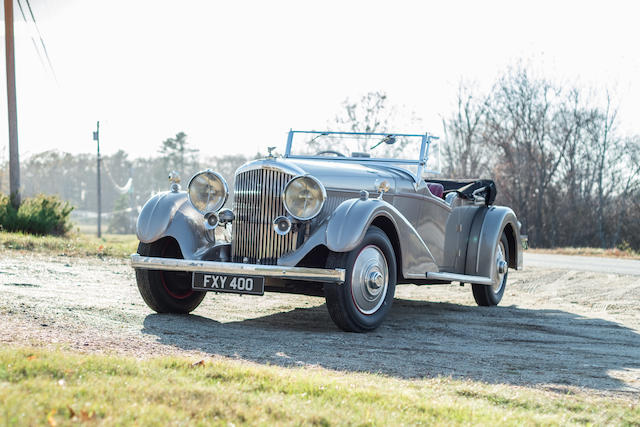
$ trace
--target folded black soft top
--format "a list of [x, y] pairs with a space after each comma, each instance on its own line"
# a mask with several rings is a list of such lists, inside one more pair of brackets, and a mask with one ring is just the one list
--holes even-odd
[[494, 203], [497, 193], [497, 189], [493, 180], [484, 179], [470, 180], [439, 180], [429, 179], [428, 182], [437, 183], [443, 185], [445, 194], [455, 191], [462, 197], [466, 199], [473, 200], [473, 193], [480, 189], [479, 193], [477, 193], [485, 198], [485, 204], [490, 205]]

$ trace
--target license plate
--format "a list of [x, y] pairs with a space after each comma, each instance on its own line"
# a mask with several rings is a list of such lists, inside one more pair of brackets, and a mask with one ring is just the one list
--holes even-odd
[[194, 272], [192, 279], [192, 289], [199, 290], [245, 294], [260, 295], [264, 295], [264, 278], [260, 276], [231, 275]]

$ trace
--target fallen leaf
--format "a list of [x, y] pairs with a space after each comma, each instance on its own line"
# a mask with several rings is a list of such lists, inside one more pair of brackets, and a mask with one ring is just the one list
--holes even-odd
[[47, 418], [48, 423], [51, 427], [55, 427], [57, 424], [54, 418], [54, 416], [57, 412], [57, 410], [56, 409], [52, 409], [48, 415]]
[[192, 364], [193, 367], [201, 366], [204, 367], [205, 365], [204, 359], [199, 361]]
[[94, 418], [95, 414], [93, 411], [89, 412], [89, 413], [86, 411], [80, 411], [79, 418], [82, 421], [89, 421]]
[[37, 356], [35, 355], [31, 355], [27, 357], [27, 360], [33, 360], [37, 359]]

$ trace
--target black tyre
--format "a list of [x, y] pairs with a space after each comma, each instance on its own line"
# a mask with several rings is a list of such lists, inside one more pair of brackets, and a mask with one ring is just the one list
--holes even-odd
[[[507, 237], [504, 230], [495, 250], [494, 261], [498, 270], [498, 284], [489, 286], [487, 285], [472, 284], [472, 290], [475, 301], [480, 306], [495, 306], [500, 302], [504, 294], [507, 285], [508, 269], [507, 267], [509, 258], [509, 249]], [[500, 273], [500, 263], [507, 263], [502, 265], [504, 266], [504, 273]]]
[[347, 332], [364, 332], [376, 329], [382, 322], [390, 310], [394, 296], [397, 277], [396, 259], [392, 244], [386, 234], [379, 228], [372, 226], [367, 232], [361, 244], [352, 251], [345, 253], [330, 253], [327, 262], [327, 268], [346, 268], [346, 283], [340, 284], [326, 283], [324, 287], [327, 308], [332, 319], [338, 327]]
[[[153, 310], [159, 313], [188, 313], [194, 310], [204, 299], [206, 292], [194, 291], [191, 286], [191, 273], [185, 272], [163, 271], [136, 269], [136, 278], [139, 291], [146, 304]], [[183, 256], [176, 241], [171, 238], [167, 238], [148, 244], [141, 242], [138, 247], [138, 254], [145, 256], [182, 259]]]

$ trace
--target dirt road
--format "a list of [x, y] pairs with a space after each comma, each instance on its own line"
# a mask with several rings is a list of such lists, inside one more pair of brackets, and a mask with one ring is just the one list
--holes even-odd
[[535, 253], [527, 252], [524, 257], [524, 264], [529, 267], [540, 267], [570, 269], [578, 271], [600, 272], [605, 273], [615, 272], [621, 274], [635, 276], [640, 276], [640, 260], [619, 258], [611, 258], [584, 256], [577, 256]]
[[209, 295], [193, 315], [153, 315], [138, 295], [133, 272], [125, 260], [54, 257], [5, 250], [0, 253], [0, 343], [9, 344], [56, 345], [91, 352], [117, 352], [145, 357], [161, 354], [192, 354], [198, 358], [205, 354], [287, 366], [316, 365], [336, 370], [380, 372], [387, 375], [408, 378], [443, 375], [500, 383], [541, 386], [552, 389], [583, 388], [596, 392], [640, 396], [640, 278], [636, 276], [533, 267], [521, 272], [510, 271], [508, 288], [500, 307], [484, 308], [475, 306], [469, 286], [399, 286], [390, 316], [380, 329], [368, 334], [349, 334], [338, 331], [331, 321], [321, 298], [275, 294], [259, 297], [228, 295]]

